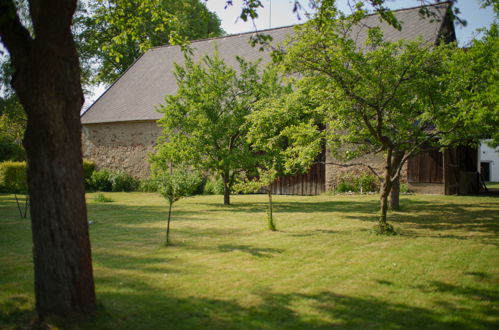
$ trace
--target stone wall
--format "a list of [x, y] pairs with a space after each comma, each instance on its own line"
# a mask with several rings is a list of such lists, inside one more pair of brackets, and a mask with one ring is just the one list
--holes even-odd
[[112, 170], [122, 170], [136, 177], [146, 177], [149, 173], [148, 153], [154, 152], [153, 148], [161, 131], [154, 121], [146, 121], [142, 122], [122, 122], [95, 124], [87, 124], [83, 125], [82, 141], [84, 158], [94, 160], [97, 170], [107, 169]]

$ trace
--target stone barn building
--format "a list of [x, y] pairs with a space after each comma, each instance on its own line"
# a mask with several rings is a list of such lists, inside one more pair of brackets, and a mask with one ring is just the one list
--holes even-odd
[[[137, 177], [145, 177], [149, 174], [148, 153], [152, 152], [161, 129], [155, 123], [162, 115], [156, 111], [158, 105], [163, 104], [165, 95], [176, 94], [177, 87], [173, 73], [174, 63], [181, 64], [185, 61], [179, 46], [165, 46], [151, 49], [144, 54], [99, 98], [94, 102], [82, 116], [84, 157], [94, 161], [97, 169], [123, 170]], [[367, 27], [380, 26], [386, 39], [393, 41], [404, 39], [411, 40], [421, 37], [430, 43], [436, 43], [443, 39], [447, 42], [455, 40], [454, 26], [448, 14], [450, 3], [442, 3], [427, 7], [439, 19], [421, 17], [420, 7], [399, 10], [394, 13], [402, 25], [403, 30], [399, 31], [381, 21], [377, 15], [367, 16], [358, 27], [356, 33], [358, 45], [362, 45], [366, 37]], [[327, 152], [324, 152], [321, 160], [307, 174], [284, 177], [280, 178], [273, 186], [274, 193], [312, 195], [321, 193], [331, 188], [336, 178], [346, 171], [355, 173], [365, 169], [346, 167], [339, 167], [329, 164]], [[262, 66], [270, 61], [270, 53], [251, 46], [248, 41], [256, 33], [243, 33], [239, 34], [192, 42], [191, 47], [195, 61], [207, 54], [212, 54], [216, 49], [225, 62], [237, 68], [236, 55], [251, 61], [261, 60]], [[408, 180], [411, 188], [421, 192], [450, 193], [455, 191], [446, 189], [444, 168], [447, 166], [443, 155], [434, 153], [429, 156], [421, 156], [410, 161], [408, 167], [410, 175], [404, 175], [403, 180]], [[277, 46], [293, 33], [293, 26], [260, 31], [272, 37], [273, 46]], [[379, 170], [382, 166], [381, 157], [374, 155], [355, 161], [366, 163]], [[453, 174], [454, 181], [459, 180], [459, 169], [457, 174]]]

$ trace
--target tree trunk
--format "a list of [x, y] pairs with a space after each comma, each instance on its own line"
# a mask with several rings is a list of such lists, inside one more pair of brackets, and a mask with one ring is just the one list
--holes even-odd
[[393, 178], [397, 169], [401, 166], [401, 163], [405, 153], [398, 151], [394, 151], [392, 155], [391, 164], [391, 169], [390, 174], [393, 180], [393, 181], [390, 193], [390, 208], [393, 210], [399, 210], [400, 206], [399, 199], [400, 201], [400, 174], [395, 178]]
[[388, 150], [386, 159], [385, 164], [385, 168], [383, 181], [380, 190], [380, 215], [379, 222], [377, 230], [380, 234], [386, 234], [393, 232], [392, 226], [388, 224], [387, 220], [388, 202], [388, 196], [390, 192], [392, 186], [391, 175], [391, 163], [392, 151]]
[[400, 194], [400, 179], [398, 178], [393, 182], [390, 194], [390, 208], [393, 210], [399, 210], [400, 206], [399, 200]]
[[228, 173], [224, 173], [222, 176], [223, 180], [224, 190], [224, 205], [230, 205], [230, 194], [229, 179], [229, 175]]
[[172, 208], [172, 202], [169, 202], [169, 207], [167, 223], [166, 238], [166, 242], [165, 246], [168, 246], [169, 244], [169, 240], [170, 224]]
[[36, 308], [40, 319], [52, 314], [63, 316], [94, 311], [96, 306], [85, 198], [82, 159], [80, 112], [83, 102], [83, 97], [80, 81], [78, 57], [70, 29], [72, 17], [77, 1], [55, 0], [51, 1], [30, 1], [30, 10], [36, 39], [32, 39], [13, 11], [14, 4], [10, 1], [0, 2], [0, 35], [4, 44], [9, 51], [16, 72], [12, 84], [27, 114], [27, 127], [24, 140], [28, 164], [28, 186], [32, 226]]
[[275, 223], [273, 217], [273, 210], [272, 195], [270, 187], [269, 186], [267, 190], [268, 196], [268, 201], [269, 199], [268, 206], [268, 212], [267, 216], [268, 224], [268, 229], [272, 231], [276, 231], [276, 228]]

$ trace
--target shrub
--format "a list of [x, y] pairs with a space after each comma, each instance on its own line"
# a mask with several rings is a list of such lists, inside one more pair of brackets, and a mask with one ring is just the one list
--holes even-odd
[[0, 137], [0, 161], [21, 161], [25, 159], [25, 154], [24, 150], [21, 146], [10, 140], [2, 137]]
[[219, 195], [224, 193], [223, 180], [220, 178], [216, 178], [210, 177], [212, 178], [207, 178], [204, 184], [204, 189], [203, 193], [207, 195]]
[[102, 193], [98, 193], [94, 198], [94, 202], [101, 203], [106, 203], [113, 202], [113, 200], [111, 198], [107, 197], [103, 194]]
[[83, 162], [83, 166], [84, 176], [85, 182], [89, 181], [92, 175], [95, 170], [95, 165], [93, 161], [84, 159]]
[[336, 192], [342, 193], [349, 192], [354, 192], [355, 190], [355, 188], [350, 178], [342, 178], [339, 182], [336, 187]]
[[110, 173], [111, 172], [107, 170], [103, 170], [101, 171], [94, 171], [91, 176], [89, 182], [89, 187], [91, 190], [100, 191], [112, 191], [112, 185], [109, 179]]
[[15, 162], [8, 161], [0, 163], [0, 190], [11, 193], [27, 193], [27, 169], [26, 162]]
[[112, 191], [115, 192], [122, 191], [120, 192], [135, 191], [139, 188], [139, 180], [135, 178], [129, 174], [123, 171], [117, 171], [115, 172], [110, 172], [109, 179], [111, 183]]
[[134, 191], [139, 188], [139, 180], [135, 178], [129, 174], [123, 171], [115, 171], [103, 170], [101, 171], [95, 171], [93, 172], [89, 181], [89, 189], [96, 191], [108, 191], [119, 192]]
[[139, 182], [138, 191], [145, 192], [158, 192], [158, 187], [157, 183], [155, 179], [151, 177], [143, 179], [142, 178]]
[[377, 177], [372, 174], [368, 173], [363, 173], [357, 177], [354, 178], [354, 186], [356, 186], [358, 191], [356, 192], [364, 192], [362, 193], [371, 192], [375, 192], [379, 191], [379, 181]]
[[352, 192], [360, 193], [375, 192], [379, 191], [379, 182], [377, 178], [373, 175], [369, 173], [362, 173], [357, 176], [345, 176], [340, 178], [334, 190], [339, 193]]

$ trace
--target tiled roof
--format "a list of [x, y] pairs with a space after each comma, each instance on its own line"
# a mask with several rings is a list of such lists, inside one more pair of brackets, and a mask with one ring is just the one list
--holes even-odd
[[[164, 103], [164, 96], [175, 94], [177, 89], [175, 78], [173, 74], [174, 63], [181, 64], [185, 61], [179, 46], [164, 46], [151, 49], [144, 54], [98, 99], [94, 102], [82, 116], [82, 123], [87, 124], [111, 122], [158, 120], [162, 115], [156, 111], [157, 106]], [[367, 27], [380, 26], [386, 39], [392, 41], [405, 39], [410, 40], [420, 37], [429, 42], [435, 43], [438, 39], [447, 10], [450, 6], [447, 2], [430, 6], [430, 10], [436, 14], [441, 19], [423, 18], [419, 13], [420, 7], [399, 10], [395, 12], [396, 17], [402, 24], [402, 30], [398, 31], [383, 21], [376, 15], [367, 16], [354, 31], [354, 37], [358, 45], [362, 45], [366, 37]], [[262, 59], [262, 64], [270, 61], [269, 53], [259, 51], [259, 47], [252, 47], [248, 42], [255, 32], [232, 35], [191, 42], [195, 62], [205, 54], [212, 54], [216, 48], [227, 64], [237, 67], [236, 55], [251, 61]], [[259, 31], [272, 36], [274, 46], [280, 43], [293, 33], [293, 26]]]

